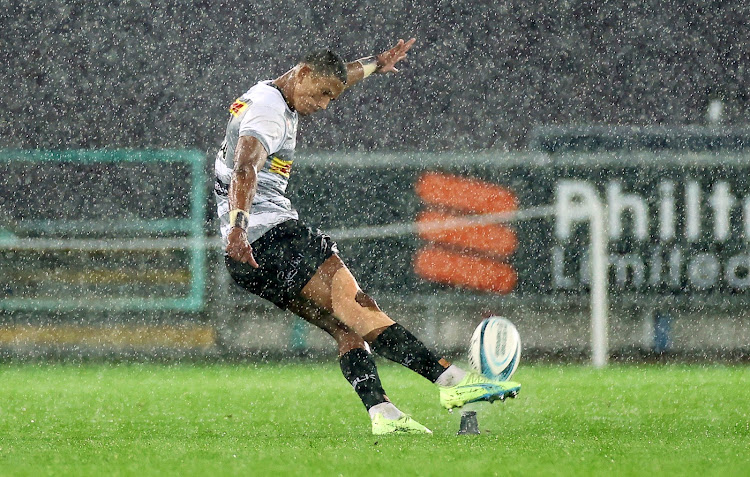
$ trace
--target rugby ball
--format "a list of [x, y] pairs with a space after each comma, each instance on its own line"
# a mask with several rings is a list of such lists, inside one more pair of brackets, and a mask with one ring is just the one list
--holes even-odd
[[509, 380], [517, 369], [520, 358], [521, 349], [520, 336], [512, 322], [505, 318], [496, 316], [492, 316], [483, 320], [477, 327], [474, 332], [470, 343], [469, 358], [471, 366], [477, 371], [489, 378], [501, 381]]

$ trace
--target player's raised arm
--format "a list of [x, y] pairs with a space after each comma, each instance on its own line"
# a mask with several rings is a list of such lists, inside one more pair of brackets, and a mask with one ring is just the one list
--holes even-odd
[[227, 253], [231, 258], [241, 262], [248, 263], [258, 269], [258, 265], [253, 256], [251, 247], [247, 240], [246, 232], [249, 221], [249, 212], [256, 189], [258, 168], [262, 165], [268, 155], [263, 145], [257, 138], [250, 136], [241, 136], [238, 141], [234, 159], [234, 166], [231, 183], [229, 190], [230, 218], [231, 229], [228, 236]]
[[346, 87], [348, 88], [370, 75], [376, 73], [380, 74], [395, 73], [399, 71], [394, 65], [406, 58], [406, 54], [416, 42], [415, 38], [412, 38], [406, 42], [402, 39], [392, 48], [378, 55], [364, 58], [351, 62], [347, 63], [347, 75], [348, 75]]

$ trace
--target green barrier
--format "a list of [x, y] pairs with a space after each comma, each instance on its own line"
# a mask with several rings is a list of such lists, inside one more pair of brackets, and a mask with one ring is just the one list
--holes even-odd
[[[190, 281], [178, 296], [154, 296], [149, 292], [142, 296], [127, 296], [127, 288], [117, 283], [109, 288], [119, 291], [121, 296], [76, 296], [62, 291], [35, 297], [28, 287], [6, 278], [0, 289], [0, 310], [161, 310], [198, 311], [203, 309], [206, 284], [206, 248], [203, 226], [206, 202], [205, 154], [190, 150], [139, 150], [51, 151], [3, 150], [0, 154], [0, 168], [4, 169], [0, 189], [1, 208], [0, 223], [0, 264], [14, 266], [16, 275], [23, 275], [35, 283], [51, 276], [55, 279], [67, 272], [67, 280], [80, 287], [89, 269], [65, 271], [54, 267], [39, 270], [18, 263], [46, 253], [82, 251], [100, 260], [104, 250], [110, 253], [121, 251], [147, 251], [166, 263], [170, 263], [164, 252], [169, 250], [186, 260]], [[138, 191], [110, 189], [113, 197], [104, 197], [105, 201], [130, 200], [130, 205], [102, 214], [85, 202], [86, 190], [69, 192], [64, 189], [92, 187], [91, 197], [95, 199], [106, 193], [108, 182], [116, 185], [123, 181], [145, 182], [153, 178], [153, 170], [165, 174], [155, 180], [167, 180], [165, 187], [149, 187], [148, 192], [149, 206], [140, 207]], [[44, 207], [44, 199], [36, 200], [34, 194], [42, 194], [54, 187], [74, 205], [55, 204], [61, 212], [43, 216], [51, 207]], [[179, 197], [175, 208], [181, 217], [141, 217], [144, 213], [165, 214], [156, 205], [169, 210], [172, 189], [170, 181], [185, 186], [185, 197]], [[130, 165], [120, 177], [88, 177], [79, 170], [99, 165]], [[76, 173], [83, 184], [72, 184], [44, 172], [49, 169]], [[92, 270], [92, 282], [84, 283], [83, 288], [101, 280], [100, 274], [123, 275], [120, 268]], [[179, 175], [178, 169], [190, 175], [188, 187]], [[127, 269], [128, 259], [120, 258], [114, 265]], [[178, 244], [161, 245], [169, 236], [177, 238]], [[179, 276], [179, 270], [160, 271], [166, 276]], [[85, 211], [96, 217], [79, 217]], [[96, 240], [87, 239], [91, 235], [99, 236]], [[82, 233], [89, 234], [83, 239], [77, 236]], [[141, 248], [131, 247], [137, 241]]]

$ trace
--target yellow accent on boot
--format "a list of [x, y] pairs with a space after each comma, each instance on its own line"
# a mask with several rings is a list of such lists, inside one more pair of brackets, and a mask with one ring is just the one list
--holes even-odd
[[432, 431], [421, 424], [417, 422], [407, 415], [403, 415], [397, 419], [387, 419], [381, 413], [376, 413], [372, 420], [372, 435], [400, 434], [432, 434]]
[[442, 406], [449, 410], [453, 408], [462, 407], [466, 404], [474, 402], [485, 401], [492, 402], [496, 400], [503, 400], [507, 397], [515, 398], [521, 387], [520, 383], [508, 381], [496, 381], [474, 372], [469, 372], [462, 381], [456, 385], [448, 387], [440, 387], [440, 401]]

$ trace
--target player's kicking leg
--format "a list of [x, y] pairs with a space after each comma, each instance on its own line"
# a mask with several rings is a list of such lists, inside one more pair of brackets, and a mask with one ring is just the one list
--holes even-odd
[[420, 340], [400, 325], [395, 323], [384, 329], [375, 329], [365, 337], [376, 353], [411, 369], [438, 385], [440, 392], [440, 403], [447, 409], [459, 408], [469, 403], [484, 401], [493, 402], [497, 400], [503, 400], [507, 397], [515, 398], [520, 391], [520, 383], [508, 381], [494, 381], [476, 372], [467, 372], [443, 359], [438, 359]]
[[430, 430], [403, 413], [389, 400], [382, 386], [374, 359], [363, 339], [353, 331], [330, 314], [313, 303], [304, 299], [297, 299], [290, 303], [289, 310], [327, 332], [337, 342], [339, 353], [339, 361], [342, 372], [360, 398], [370, 415], [372, 426], [372, 433], [376, 435], [393, 434], [432, 434]]
[[418, 373], [440, 387], [441, 404], [449, 410], [472, 402], [502, 400], [508, 397], [515, 397], [520, 390], [520, 384], [509, 381], [505, 382], [493, 381], [477, 373], [469, 373], [435, 355], [416, 337], [381, 311], [375, 302], [359, 288], [355, 279], [336, 254], [324, 262], [313, 277], [302, 290], [302, 295], [333, 315], [357, 335], [369, 343], [373, 351]]

